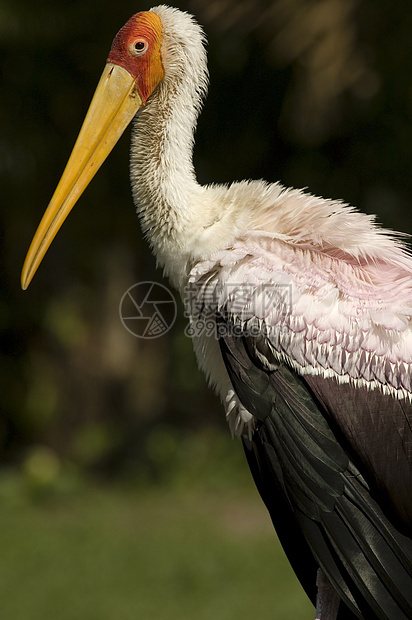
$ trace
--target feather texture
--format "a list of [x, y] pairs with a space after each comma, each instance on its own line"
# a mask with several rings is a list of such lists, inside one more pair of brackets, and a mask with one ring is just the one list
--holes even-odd
[[[412, 369], [412, 261], [408, 254], [389, 238], [377, 235], [379, 240], [384, 241], [385, 259], [378, 259], [373, 254], [355, 260], [351, 257], [337, 257], [327, 251], [322, 252], [261, 234], [236, 242], [233, 248], [217, 253], [207, 261], [199, 262], [191, 271], [191, 281], [200, 299], [209, 304], [209, 310], [223, 308], [246, 330], [262, 330], [267, 336], [266, 363], [270, 365], [275, 360], [284, 360], [301, 374], [335, 378], [340, 382], [390, 393], [399, 398], [410, 398]], [[392, 242], [392, 254], [388, 249]]]

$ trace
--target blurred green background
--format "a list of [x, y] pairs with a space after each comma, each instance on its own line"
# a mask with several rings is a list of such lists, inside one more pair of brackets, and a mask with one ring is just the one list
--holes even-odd
[[[222, 409], [198, 372], [182, 314], [170, 333], [156, 340], [138, 340], [125, 330], [119, 318], [119, 302], [130, 285], [146, 280], [163, 281], [139, 229], [130, 194], [128, 175], [128, 131], [70, 216], [27, 292], [20, 291], [19, 277], [26, 250], [66, 162], [105, 61], [114, 34], [133, 13], [151, 7], [147, 2], [67, 0], [3, 0], [0, 6], [0, 172], [1, 176], [0, 421], [0, 617], [27, 620], [50, 618], [96, 620], [125, 618], [172, 619], [280, 618], [309, 619], [314, 613], [287, 565], [246, 468], [240, 444], [230, 439]], [[409, 0], [187, 0], [173, 4], [194, 13], [207, 32], [211, 87], [196, 135], [195, 164], [201, 183], [261, 177], [355, 204], [391, 228], [411, 232], [412, 154], [412, 10]]]

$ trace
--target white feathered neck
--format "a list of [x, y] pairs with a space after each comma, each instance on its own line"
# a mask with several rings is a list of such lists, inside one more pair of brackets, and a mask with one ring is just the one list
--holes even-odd
[[165, 267], [171, 252], [185, 251], [185, 244], [192, 235], [199, 218], [197, 206], [203, 189], [196, 181], [192, 158], [195, 125], [207, 87], [207, 66], [203, 32], [190, 15], [164, 5], [151, 9], [160, 17], [162, 24], [162, 60], [166, 76], [136, 117], [132, 133], [131, 156], [131, 179], [133, 194], [143, 229], [152, 245], [160, 264]]

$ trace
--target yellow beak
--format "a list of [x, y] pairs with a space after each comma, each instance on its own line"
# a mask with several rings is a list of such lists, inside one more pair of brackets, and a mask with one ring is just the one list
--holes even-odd
[[22, 271], [21, 284], [23, 289], [27, 288], [50, 245], [67, 216], [134, 116], [143, 103], [136, 86], [135, 80], [126, 69], [108, 62], [99, 82], [85, 119], [74, 147], [61, 179], [35, 234], [26, 257]]

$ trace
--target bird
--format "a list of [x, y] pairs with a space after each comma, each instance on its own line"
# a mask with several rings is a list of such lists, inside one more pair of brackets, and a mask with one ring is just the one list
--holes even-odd
[[[66, 168], [29, 248], [22, 272], [22, 286], [25, 290], [65, 218], [131, 121], [130, 179], [133, 196], [142, 229], [160, 266], [184, 301], [198, 364], [221, 399], [232, 435], [240, 437], [254, 481], [271, 517], [278, 536], [295, 573], [315, 607], [317, 620], [373, 619], [406, 620], [412, 616], [412, 257], [402, 236], [382, 228], [372, 217], [341, 201], [321, 198], [302, 190], [260, 180], [237, 181], [226, 185], [200, 185], [193, 166], [194, 131], [207, 91], [209, 81], [203, 29], [190, 14], [162, 4], [132, 16], [115, 36], [100, 80]], [[202, 329], [213, 321], [213, 331]]]

